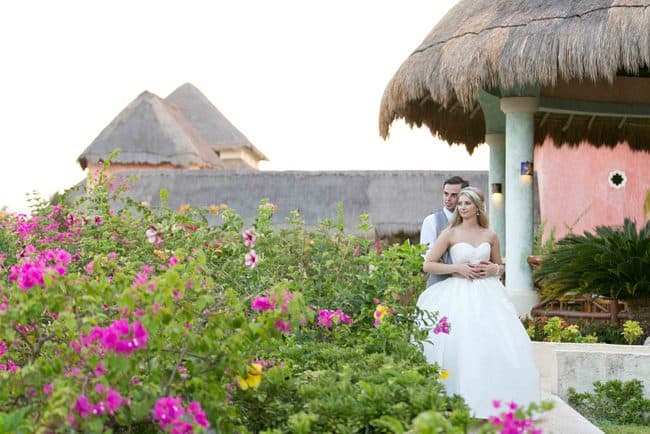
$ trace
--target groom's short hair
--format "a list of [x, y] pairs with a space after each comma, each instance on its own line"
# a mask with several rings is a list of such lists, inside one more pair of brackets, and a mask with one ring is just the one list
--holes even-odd
[[461, 189], [469, 186], [469, 181], [463, 179], [462, 177], [458, 176], [452, 176], [444, 181], [443, 184], [443, 189], [446, 184], [456, 185], [460, 184], [461, 185]]

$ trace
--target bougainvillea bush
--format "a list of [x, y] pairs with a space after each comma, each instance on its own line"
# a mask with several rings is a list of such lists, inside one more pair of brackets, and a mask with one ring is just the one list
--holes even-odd
[[[436, 427], [463, 432], [469, 424], [469, 412], [461, 398], [447, 398], [443, 392], [445, 372], [426, 364], [414, 341], [424, 333], [414, 326], [417, 315], [442, 332], [449, 332], [448, 323], [434, 315], [423, 318], [414, 308], [414, 296], [425, 284], [420, 270], [422, 247], [405, 244], [391, 246], [343, 233], [343, 221], [323, 221], [316, 230], [306, 230], [296, 213], [282, 229], [271, 226], [275, 206], [263, 201], [255, 222], [249, 228], [225, 203], [200, 209], [188, 206], [173, 211], [165, 205], [166, 193], [161, 191], [162, 206], [154, 208], [132, 201], [124, 194], [129, 182], [107, 179], [99, 172], [90, 191], [75, 203], [39, 204], [30, 216], [10, 214], [0, 220], [0, 432], [296, 432], [431, 432]], [[370, 229], [366, 217], [362, 216], [360, 230]], [[209, 225], [207, 219], [217, 216], [220, 223]]]

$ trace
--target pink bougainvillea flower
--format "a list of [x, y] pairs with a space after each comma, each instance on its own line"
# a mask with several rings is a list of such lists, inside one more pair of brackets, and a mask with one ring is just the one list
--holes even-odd
[[159, 234], [155, 227], [151, 226], [145, 231], [145, 235], [146, 237], [148, 242], [152, 244], [156, 247], [161, 247], [163, 243], [163, 240], [162, 235]]
[[112, 415], [125, 401], [121, 396], [118, 391], [111, 388], [107, 391], [105, 402], [106, 406]]
[[94, 264], [91, 260], [85, 267], [85, 270], [88, 275], [94, 274], [93, 273], [94, 269]]
[[276, 328], [284, 333], [288, 333], [287, 334], [291, 332], [291, 325], [289, 321], [287, 320], [280, 320], [276, 321], [275, 326]]
[[85, 395], [79, 395], [77, 400], [72, 410], [76, 412], [80, 415], [79, 416], [85, 419], [89, 416], [93, 409], [93, 406]]
[[259, 260], [258, 256], [254, 250], [251, 250], [245, 255], [244, 262], [247, 267], [251, 269], [255, 268]]
[[197, 424], [205, 428], [208, 428], [209, 424], [205, 413], [202, 409], [199, 402], [193, 401], [187, 408], [188, 413], [194, 416], [194, 419]]
[[176, 256], [172, 256], [169, 258], [168, 265], [170, 268], [177, 264], [178, 262], [178, 258]]
[[318, 314], [318, 326], [323, 327], [329, 328], [338, 323], [342, 323], [351, 324], [354, 322], [353, 319], [346, 315], [341, 309], [333, 310], [321, 309]]
[[101, 363], [97, 365], [93, 371], [94, 375], [97, 377], [99, 377], [105, 374], [106, 373], [106, 369], [103, 364], [101, 364]]
[[251, 230], [244, 230], [242, 234], [244, 241], [244, 245], [247, 247], [252, 248], [255, 246], [256, 238], [255, 233]]
[[274, 308], [275, 307], [275, 303], [271, 302], [270, 298], [268, 297], [258, 297], [251, 302], [251, 308], [254, 310], [262, 311], [266, 311]]
[[444, 315], [439, 321], [435, 328], [434, 329], [434, 334], [441, 334], [439, 333], [449, 334], [450, 332], [450, 325], [448, 322], [448, 318]]
[[181, 399], [177, 397], [162, 397], [155, 403], [153, 411], [153, 418], [159, 422], [160, 426], [163, 430], [170, 424], [184, 414], [185, 410], [182, 405]]
[[382, 243], [381, 239], [378, 239], [372, 246], [372, 248], [376, 250], [377, 255], [381, 255], [382, 253]]
[[2, 300], [0, 303], [0, 312], [5, 312], [8, 310], [9, 306], [8, 302], [6, 297], [3, 296]]

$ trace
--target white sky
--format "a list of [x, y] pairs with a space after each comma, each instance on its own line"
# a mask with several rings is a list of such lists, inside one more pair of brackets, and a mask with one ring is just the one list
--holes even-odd
[[462, 147], [451, 147], [434, 139], [427, 130], [411, 130], [402, 123], [394, 123], [389, 141], [384, 142], [378, 135], [378, 111], [383, 90], [397, 69], [456, 0], [314, 0], [123, 1], [21, 0], [0, 3], [0, 108], [0, 141], [0, 203], [15, 211], [27, 211], [26, 193], [35, 190], [45, 197], [70, 186], [86, 177], [75, 160], [113, 118], [145, 89], [164, 98], [182, 83], [191, 82], [271, 160], [261, 165], [261, 170], [487, 170], [489, 157], [486, 145], [479, 148], [471, 158]]

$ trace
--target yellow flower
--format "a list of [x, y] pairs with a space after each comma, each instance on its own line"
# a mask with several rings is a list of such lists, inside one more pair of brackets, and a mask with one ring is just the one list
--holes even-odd
[[438, 380], [442, 381], [447, 379], [449, 377], [450, 373], [451, 372], [445, 369], [442, 369], [438, 377]]
[[157, 257], [163, 260], [165, 260], [168, 258], [168, 254], [167, 254], [163, 251], [155, 249], [153, 252]]
[[380, 326], [382, 323], [384, 317], [388, 312], [389, 314], [389, 309], [386, 305], [379, 303], [381, 304], [378, 304], [374, 313], [374, 319], [375, 317], [374, 326], [376, 327]]
[[230, 207], [227, 204], [223, 203], [222, 202], [219, 206], [219, 209], [224, 210], [226, 210]]
[[182, 215], [186, 213], [186, 212], [190, 210], [191, 206], [190, 204], [181, 204], [178, 211], [178, 214]]
[[264, 203], [259, 206], [260, 209], [270, 209], [272, 214], [275, 214], [277, 207], [277, 206], [271, 203]]
[[240, 376], [236, 376], [236, 378], [238, 385], [242, 390], [253, 389], [257, 389], [261, 383], [262, 375], [262, 365], [257, 363], [251, 363], [248, 370], [248, 374], [245, 379]]
[[210, 205], [208, 209], [210, 214], [213, 215], [217, 215], [219, 211], [219, 206], [212, 204], [214, 205]]

